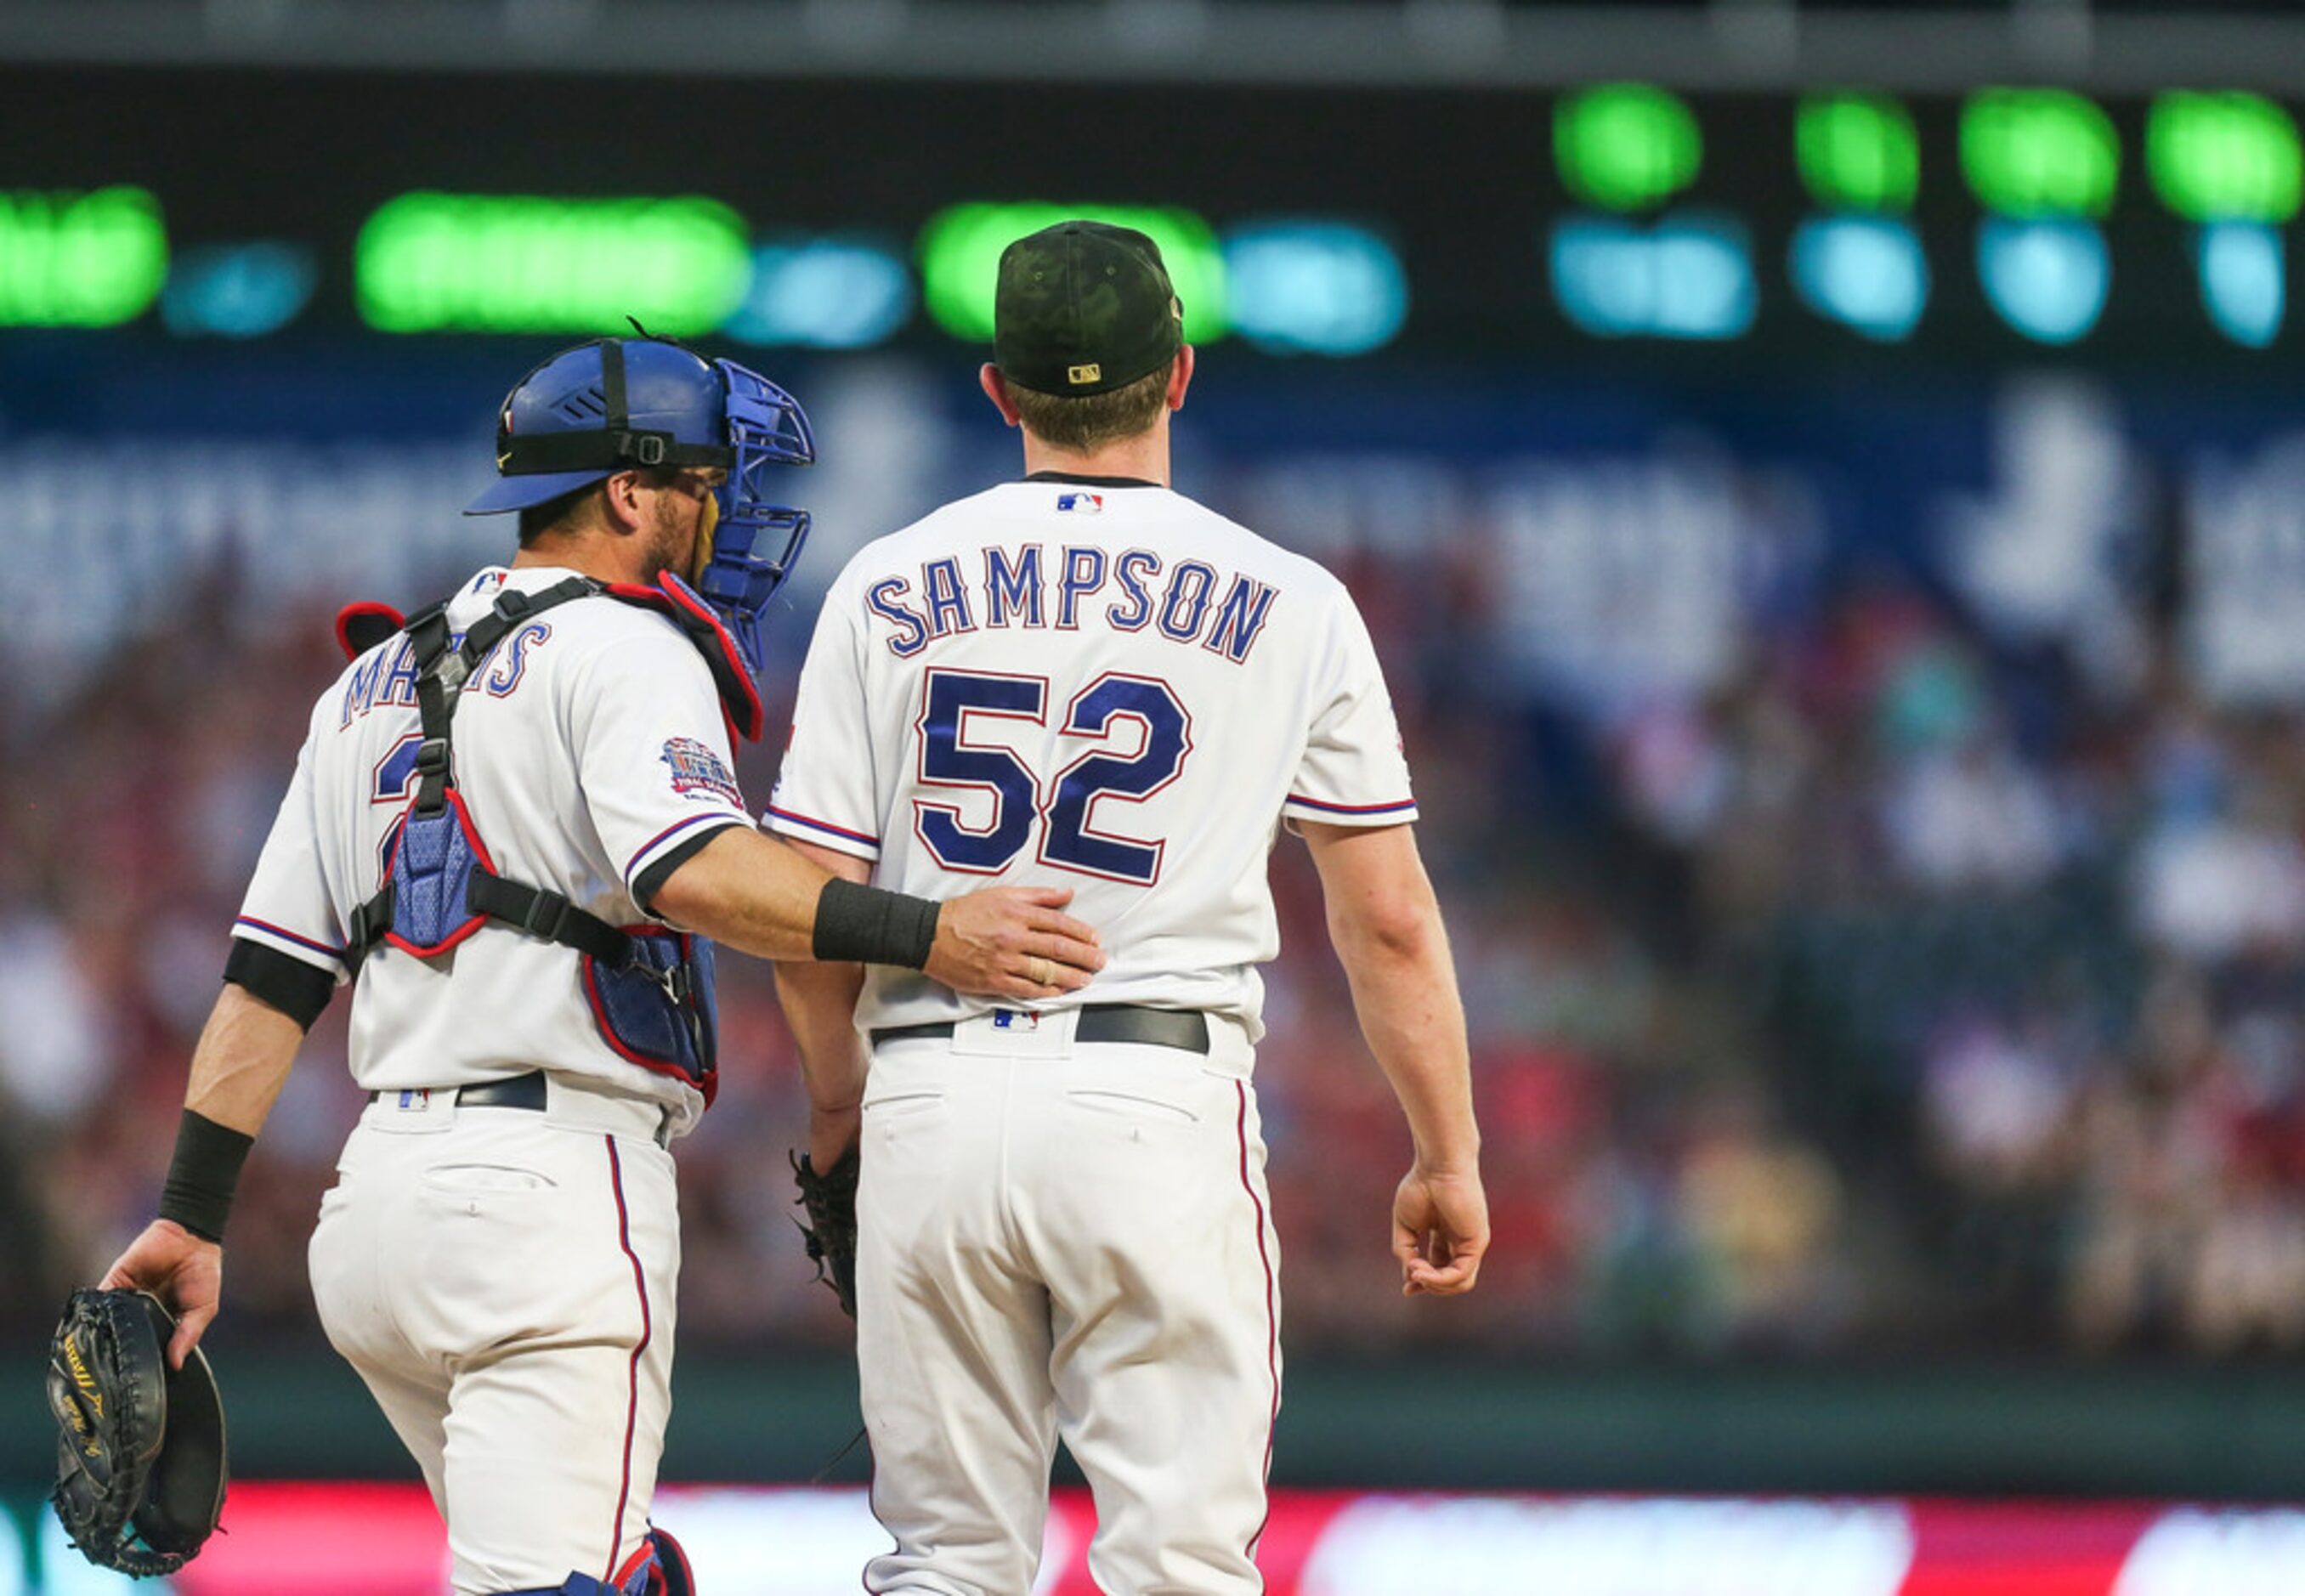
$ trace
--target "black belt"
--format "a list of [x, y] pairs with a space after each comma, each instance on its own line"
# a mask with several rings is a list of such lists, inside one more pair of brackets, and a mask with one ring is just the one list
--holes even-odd
[[[547, 1108], [547, 1080], [544, 1072], [535, 1071], [502, 1080], [454, 1088], [424, 1089], [452, 1097], [456, 1103], [464, 1107], [499, 1107], [540, 1111]], [[370, 1091], [370, 1102], [398, 1095], [396, 1090]]]
[[[1207, 1016], [1200, 1011], [1160, 1009], [1131, 1005], [1093, 1005], [1081, 1007], [1073, 1034], [1075, 1041], [1162, 1046], [1204, 1055], [1211, 1051]], [[903, 1040], [952, 1038], [956, 1024], [945, 1022], [874, 1029], [870, 1035], [874, 1047]]]

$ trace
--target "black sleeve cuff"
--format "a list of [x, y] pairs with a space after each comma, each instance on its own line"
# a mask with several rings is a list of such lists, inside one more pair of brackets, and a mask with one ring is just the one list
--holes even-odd
[[242, 986], [249, 994], [290, 1017], [307, 1031], [325, 1009], [334, 994], [336, 981], [330, 972], [265, 945], [234, 937], [225, 969], [224, 981]]
[[[653, 914], [653, 900], [664, 885], [679, 868], [728, 828], [717, 827], [684, 839], [665, 852], [634, 878], [631, 889], [634, 901], [643, 913]], [[732, 817], [730, 825], [744, 824]]]

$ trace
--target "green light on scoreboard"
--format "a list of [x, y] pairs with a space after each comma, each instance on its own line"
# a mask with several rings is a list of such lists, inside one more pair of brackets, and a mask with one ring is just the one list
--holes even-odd
[[1702, 162], [1703, 138], [1694, 114], [1680, 98], [1649, 84], [1624, 83], [1599, 86], [1566, 98], [1555, 107], [1554, 153], [1564, 184], [1584, 201], [1612, 210], [1631, 211], [1659, 204], [1690, 184]]
[[1797, 110], [1796, 141], [1799, 167], [1807, 188], [1819, 204], [1839, 210], [1904, 211], [1910, 208], [1917, 193], [1919, 171], [1918, 142], [1912, 119], [1900, 101], [1884, 95], [1848, 92], [1807, 96], [1801, 100]]
[[166, 234], [156, 198], [140, 188], [116, 186], [87, 192], [0, 191], [0, 326], [106, 327], [128, 321], [153, 304], [166, 279], [168, 259]]
[[1181, 208], [1079, 206], [1026, 202], [958, 204], [935, 215], [923, 228], [919, 244], [923, 302], [933, 318], [950, 335], [964, 341], [984, 342], [991, 339], [997, 268], [1000, 254], [1012, 241], [1061, 221], [1080, 217], [1136, 229], [1154, 240], [1184, 310], [1186, 338], [1205, 343], [1224, 335], [1230, 327], [1224, 259], [1213, 228], [1196, 213]]
[[677, 336], [715, 328], [744, 301], [753, 271], [746, 227], [734, 210], [705, 198], [574, 200], [418, 191], [387, 201], [365, 222], [355, 245], [355, 283], [360, 313], [370, 325], [385, 332], [619, 332], [635, 317], [651, 331]]
[[2155, 98], [2148, 122], [2147, 158], [2155, 189], [2170, 210], [2196, 222], [2227, 221], [2287, 222], [2298, 215], [2304, 164], [2297, 126], [2284, 108], [2251, 94], [2172, 91]]
[[1975, 94], [1963, 110], [1960, 133], [1961, 161], [1972, 191], [1990, 208], [2012, 216], [2103, 216], [2110, 210], [2118, 184], [2121, 149], [2114, 125], [2102, 109], [2082, 96], [2063, 90], [1995, 89]]

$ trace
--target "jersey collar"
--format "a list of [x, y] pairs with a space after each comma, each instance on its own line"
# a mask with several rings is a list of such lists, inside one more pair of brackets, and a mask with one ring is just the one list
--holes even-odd
[[1130, 477], [1087, 475], [1049, 470], [1032, 472], [1022, 480], [1027, 483], [1057, 483], [1101, 488], [1161, 488], [1162, 484], [1152, 480]]

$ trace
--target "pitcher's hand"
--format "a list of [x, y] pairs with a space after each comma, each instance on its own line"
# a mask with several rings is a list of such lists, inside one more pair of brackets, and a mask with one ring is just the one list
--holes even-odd
[[1393, 1210], [1393, 1251], [1402, 1266], [1404, 1295], [1459, 1295], [1472, 1289], [1490, 1239], [1488, 1211], [1477, 1170], [1462, 1173], [1431, 1173], [1414, 1167], [1398, 1187]]

